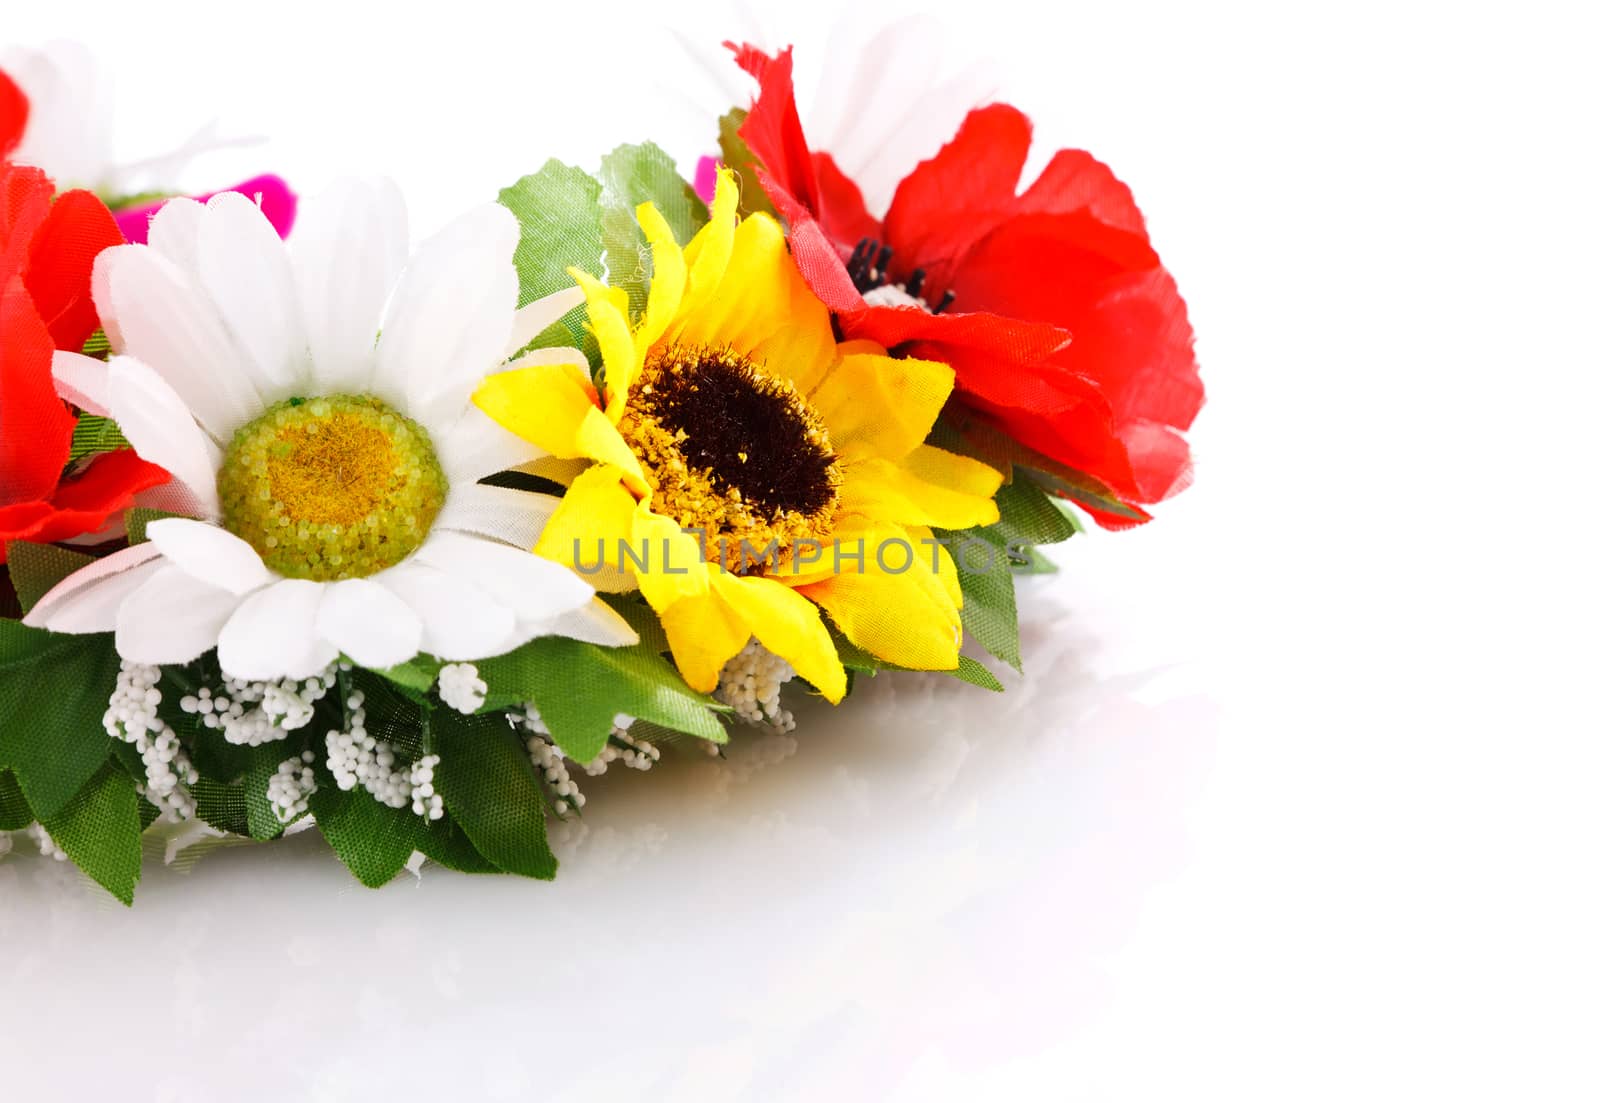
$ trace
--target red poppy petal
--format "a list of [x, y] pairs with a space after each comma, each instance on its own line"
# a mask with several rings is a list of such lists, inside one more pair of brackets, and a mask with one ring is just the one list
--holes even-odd
[[131, 506], [135, 494], [169, 482], [170, 476], [164, 469], [141, 458], [131, 449], [125, 448], [97, 456], [84, 471], [60, 486], [51, 501], [58, 510], [95, 513], [101, 518], [93, 527], [99, 527], [106, 515]]
[[[971, 250], [958, 278], [958, 304], [1048, 322], [1070, 329], [1074, 341], [1064, 360], [1076, 374], [1092, 379], [1111, 403], [1120, 424], [1148, 421], [1187, 429], [1203, 402], [1204, 393], [1193, 351], [1193, 333], [1175, 283], [1143, 238], [1106, 226], [1086, 214], [1021, 216], [998, 228]], [[1155, 483], [1168, 480], [1151, 472]]]
[[758, 169], [759, 180], [773, 206], [788, 225], [790, 250], [803, 277], [810, 288], [833, 311], [857, 310], [863, 306], [861, 297], [847, 271], [836, 244], [830, 239], [812, 213], [785, 191], [777, 181]]
[[1070, 342], [1071, 334], [1050, 324], [1032, 323], [989, 313], [932, 314], [916, 307], [867, 307], [841, 315], [840, 322], [847, 337], [870, 339], [898, 352], [950, 364], [955, 369], [958, 389], [1000, 405], [1050, 404], [1061, 391], [1040, 365]]
[[13, 278], [0, 294], [0, 504], [46, 497], [54, 488], [69, 455], [74, 419], [55, 392], [52, 373], [54, 346], [21, 281]]
[[20, 143], [25, 132], [29, 114], [29, 102], [24, 92], [4, 71], [0, 69], [0, 158], [8, 156]]
[[35, 233], [25, 280], [28, 288], [57, 348], [78, 351], [99, 324], [91, 294], [91, 279], [95, 259], [102, 250], [123, 243], [123, 236], [109, 211], [101, 200], [87, 191], [77, 190], [60, 195], [51, 207], [49, 215]]
[[862, 238], [882, 239], [883, 225], [867, 211], [860, 188], [839, 168], [830, 154], [818, 153], [812, 158], [822, 206], [821, 220], [828, 237], [847, 254]]
[[736, 63], [759, 82], [759, 93], [738, 133], [768, 174], [795, 200], [814, 213], [820, 211], [819, 194], [810, 151], [805, 138], [795, 103], [792, 78], [792, 46], [773, 57], [752, 46], [726, 42], [725, 46], [734, 52]]
[[1029, 117], [1010, 105], [996, 104], [970, 111], [955, 137], [932, 158], [923, 162], [900, 183], [884, 223], [885, 234], [897, 253], [892, 269], [898, 282], [917, 266], [926, 270], [931, 286], [947, 286], [965, 249], [1011, 211], [1019, 178], [1032, 139]]
[[13, 277], [22, 271], [27, 261], [32, 237], [48, 214], [54, 188], [48, 177], [39, 169], [9, 164], [0, 164], [0, 287], [6, 286]]
[[1038, 178], [1018, 200], [1015, 209], [1017, 214], [1085, 212], [1100, 222], [1143, 238], [1147, 237], [1143, 217], [1128, 187], [1115, 176], [1109, 168], [1084, 151], [1062, 150], [1057, 152]]
[[139, 458], [133, 451], [125, 449], [97, 457], [85, 472], [62, 486], [50, 501], [31, 501], [0, 508], [0, 547], [7, 541], [22, 540], [37, 543], [53, 543], [96, 532], [105, 527], [111, 517], [131, 507], [138, 492], [166, 483], [170, 477], [164, 470]]

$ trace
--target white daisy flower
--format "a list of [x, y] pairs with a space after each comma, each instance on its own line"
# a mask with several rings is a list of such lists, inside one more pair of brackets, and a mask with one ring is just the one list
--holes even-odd
[[28, 121], [10, 160], [42, 169], [63, 188], [84, 187], [108, 197], [150, 190], [170, 190], [175, 177], [191, 160], [203, 154], [228, 147], [258, 144], [259, 138], [222, 139], [213, 121], [172, 151], [136, 162], [119, 162], [114, 153], [114, 87], [108, 70], [88, 47], [76, 41], [57, 40], [36, 47], [13, 45], [0, 50], [0, 69], [23, 91], [29, 102]]
[[[96, 562], [64, 580], [33, 608], [25, 623], [67, 634], [115, 631], [117, 650], [130, 663], [188, 663], [215, 646], [225, 673], [249, 680], [309, 676], [342, 654], [365, 667], [390, 667], [422, 652], [458, 663], [503, 653], [539, 635], [560, 634], [612, 645], [636, 642], [635, 633], [575, 573], [529, 552], [558, 499], [478, 484], [479, 478], [536, 459], [537, 451], [484, 416], [469, 400], [479, 381], [582, 299], [576, 288], [517, 309], [516, 220], [498, 204], [475, 209], [407, 256], [406, 214], [398, 191], [387, 182], [351, 182], [308, 204], [292, 246], [285, 246], [258, 208], [239, 194], [223, 193], [206, 204], [174, 199], [152, 222], [149, 243], [107, 249], [95, 263], [94, 298], [116, 355], [107, 365], [70, 353], [58, 353], [55, 373], [64, 396], [113, 418], [139, 455], [168, 469], [185, 517], [151, 522], [147, 541]], [[575, 349], [532, 352], [517, 363], [582, 361]]]

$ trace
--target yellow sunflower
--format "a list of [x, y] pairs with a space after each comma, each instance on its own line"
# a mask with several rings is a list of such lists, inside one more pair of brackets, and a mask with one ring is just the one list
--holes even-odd
[[953, 669], [959, 661], [962, 596], [952, 561], [931, 539], [930, 527], [961, 529], [998, 520], [993, 498], [1003, 476], [985, 465], [923, 443], [953, 386], [953, 369], [942, 363], [890, 357], [880, 345], [835, 341], [827, 308], [810, 292], [787, 250], [780, 225], [765, 214], [737, 220], [737, 185], [727, 171], [719, 174], [710, 220], [682, 249], [654, 205], [642, 204], [637, 217], [651, 248], [653, 273], [644, 315], [630, 326], [626, 293], [575, 270], [605, 366], [597, 388], [584, 364], [539, 364], [491, 376], [474, 397], [489, 417], [548, 452], [570, 486], [534, 551], [574, 567], [600, 589], [638, 589], [660, 617], [675, 661], [688, 684], [706, 693], [717, 687], [720, 669], [754, 637], [835, 703], [846, 691], [845, 673], [820, 610], [857, 646], [892, 664], [919, 669]]

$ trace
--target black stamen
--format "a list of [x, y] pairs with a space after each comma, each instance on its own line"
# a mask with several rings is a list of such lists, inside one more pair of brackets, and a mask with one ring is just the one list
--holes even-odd
[[936, 315], [941, 313], [949, 307], [955, 298], [955, 291], [947, 288], [937, 305], [932, 308], [931, 313]]
[[858, 291], [865, 293], [885, 283], [889, 259], [893, 250], [875, 239], [863, 238], [856, 245], [847, 264], [847, 272]]
[[914, 298], [920, 297], [927, 272], [922, 268], [916, 268], [906, 284], [906, 292]]

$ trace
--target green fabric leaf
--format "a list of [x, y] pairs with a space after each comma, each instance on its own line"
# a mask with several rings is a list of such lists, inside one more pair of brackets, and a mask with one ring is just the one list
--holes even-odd
[[[1137, 506], [1121, 501], [1109, 487], [1088, 474], [1052, 459], [1014, 440], [998, 428], [954, 400], [945, 407], [929, 438], [930, 444], [981, 460], [1006, 474], [1008, 482], [1014, 481], [1016, 466], [1028, 468], [1054, 493], [1086, 504], [1113, 515], [1136, 521], [1148, 520], [1149, 514]], [[1034, 543], [1054, 542], [1041, 540]]]
[[1032, 546], [1012, 547], [1011, 566], [1013, 575], [1041, 575], [1058, 573], [1060, 568], [1044, 554], [1043, 550]]
[[190, 788], [196, 802], [196, 813], [200, 819], [215, 829], [236, 835], [250, 835], [244, 787], [227, 784], [203, 776]]
[[558, 862], [548, 846], [543, 792], [521, 736], [502, 715], [462, 716], [449, 709], [440, 709], [435, 717], [435, 736], [441, 760], [435, 772], [435, 784], [449, 812], [477, 853], [504, 871], [542, 880], [554, 878]]
[[740, 213], [745, 216], [759, 212], [778, 218], [777, 212], [761, 187], [756, 168], [758, 163], [739, 133], [748, 113], [745, 109], [734, 108], [719, 119], [719, 143], [721, 151], [721, 164], [734, 171], [740, 182]]
[[673, 158], [652, 142], [620, 146], [602, 158], [599, 172], [602, 239], [604, 243], [608, 284], [628, 290], [630, 312], [635, 319], [644, 311], [649, 281], [653, 271], [648, 245], [635, 213], [639, 205], [651, 201], [664, 217], [679, 244], [684, 246], [707, 219], [707, 210], [691, 185], [678, 174]]
[[969, 531], [1001, 549], [1019, 549], [1025, 546], [1059, 543], [1068, 539], [1078, 531], [1045, 491], [1027, 475], [1018, 471], [1010, 484], [1003, 485], [994, 497], [1000, 513], [1000, 522]]
[[90, 455], [118, 450], [130, 446], [115, 422], [108, 418], [89, 414], [80, 414], [74, 428], [68, 462], [76, 461]]
[[83, 355], [99, 359], [106, 359], [110, 353], [110, 341], [103, 328], [97, 328], [84, 343], [81, 350]]
[[[880, 671], [912, 671], [912, 669], [884, 661], [852, 643], [830, 621], [829, 625], [841, 663], [846, 670], [875, 676]], [[982, 664], [968, 656], [961, 655], [956, 669], [919, 672], [943, 675], [995, 692], [1004, 692], [1004, 687]]]
[[649, 647], [607, 648], [562, 637], [542, 637], [509, 654], [477, 664], [482, 678], [498, 698], [533, 702], [558, 745], [569, 756], [580, 762], [591, 762], [606, 746], [616, 714], [623, 713], [720, 743], [726, 741], [726, 732], [713, 710], [726, 711], [725, 706], [685, 685], [674, 667]]
[[340, 859], [361, 883], [370, 888], [381, 888], [399, 873], [419, 847], [422, 822], [407, 806], [398, 810], [381, 804], [363, 788], [340, 791], [330, 775], [320, 763], [317, 770], [318, 788], [309, 798], [310, 809], [322, 834]]
[[113, 742], [103, 728], [103, 718], [120, 664], [110, 634], [74, 636], [53, 634], [0, 620], [0, 768], [11, 769], [39, 820], [57, 815], [105, 763]]
[[502, 871], [477, 851], [463, 829], [447, 815], [444, 819], [427, 823], [419, 836], [418, 849], [431, 860], [444, 867], [461, 873], [498, 873]]
[[938, 532], [939, 536], [949, 541], [948, 546], [964, 598], [961, 616], [965, 632], [989, 653], [1018, 671], [1022, 671], [1017, 611], [1011, 567], [1002, 550], [987, 541], [967, 532]]
[[151, 521], [180, 515], [153, 509], [138, 507], [127, 511], [125, 518], [129, 546], [147, 542], [146, 527]]
[[[273, 754], [258, 753], [246, 771], [241, 784], [244, 804], [246, 833], [252, 838], [261, 841], [271, 840], [282, 834], [285, 826], [277, 817], [267, 797], [268, 784], [282, 762], [294, 756], [295, 748], [274, 744], [279, 749]], [[260, 752], [266, 748], [256, 748]]]
[[70, 574], [94, 561], [89, 555], [53, 546], [18, 541], [10, 543], [8, 553], [11, 579], [23, 613], [29, 612], [46, 593]]
[[14, 774], [7, 770], [0, 770], [0, 831], [11, 831], [22, 830], [35, 820]]
[[66, 805], [52, 815], [39, 817], [42, 825], [54, 841], [79, 868], [125, 904], [131, 905], [141, 871], [140, 837], [142, 833], [138, 795], [133, 781], [116, 763], [107, 761]]
[[670, 650], [664, 627], [655, 613], [637, 592], [619, 594], [599, 594], [600, 598], [615, 611], [633, 628], [640, 638], [639, 645], [659, 654]]
[[400, 687], [425, 695], [433, 686], [443, 664], [432, 656], [419, 655], [398, 666], [386, 669], [376, 669], [371, 672]]
[[[514, 213], [522, 230], [514, 258], [520, 281], [519, 307], [575, 284], [567, 269], [573, 266], [598, 277], [603, 271], [603, 249], [599, 207], [600, 183], [582, 170], [551, 159], [535, 174], [528, 175], [499, 193], [499, 202]], [[597, 345], [585, 325], [586, 309], [578, 307], [534, 342], [533, 347], [569, 344], [582, 350], [592, 363], [597, 360]]]

